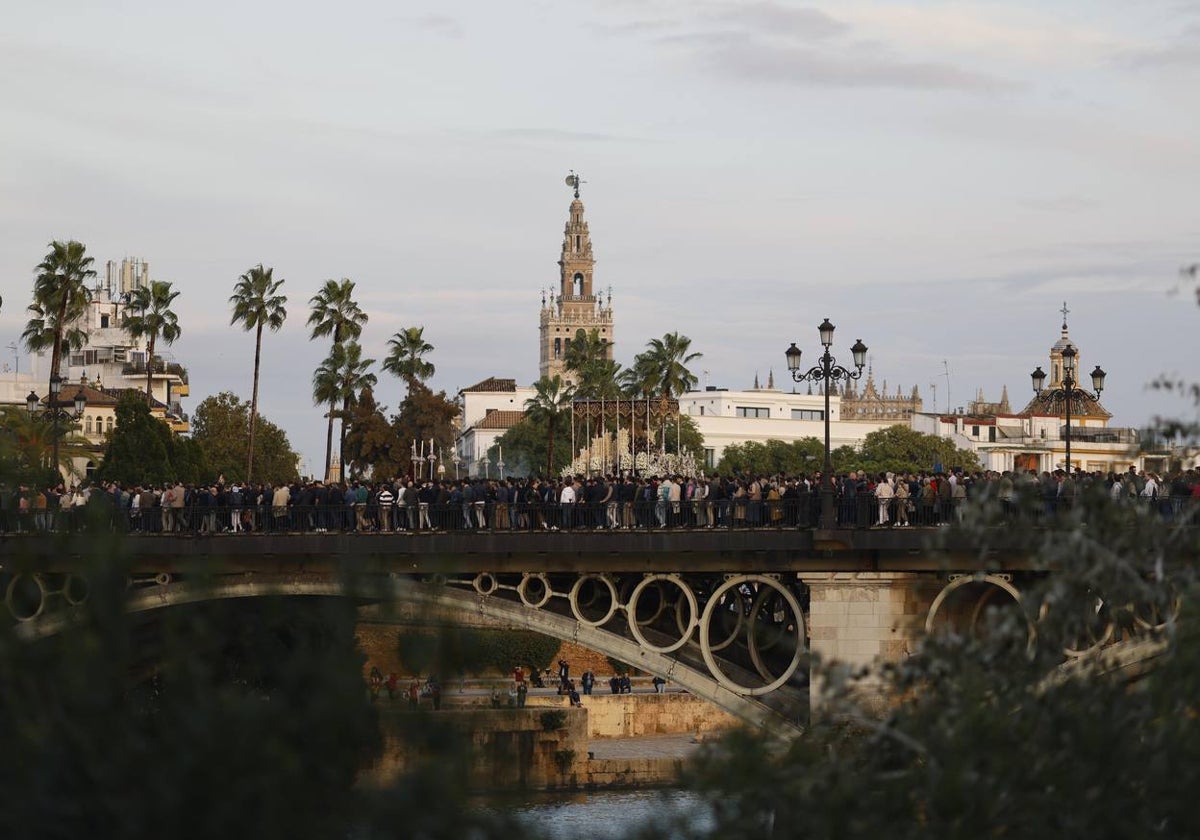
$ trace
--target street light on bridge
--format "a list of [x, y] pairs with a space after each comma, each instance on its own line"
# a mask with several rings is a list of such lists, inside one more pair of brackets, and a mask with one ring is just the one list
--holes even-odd
[[[87, 402], [82, 385], [78, 389], [73, 400], [74, 413], [72, 414], [62, 408], [60, 400], [61, 389], [64, 381], [62, 377], [54, 376], [48, 381], [50, 390], [47, 409], [49, 413], [52, 425], [52, 468], [56, 475], [55, 486], [61, 478], [59, 462], [59, 425], [61, 420], [78, 420], [83, 414], [86, 408]], [[32, 412], [36, 407], [37, 397], [32, 390], [26, 401], [27, 409]]]
[[1098, 364], [1092, 372], [1091, 376], [1094, 393], [1077, 387], [1076, 372], [1076, 362], [1077, 352], [1072, 345], [1068, 344], [1062, 351], [1063, 371], [1062, 387], [1044, 391], [1046, 375], [1039, 366], [1032, 372], [1031, 377], [1033, 389], [1038, 396], [1044, 396], [1047, 401], [1062, 400], [1065, 408], [1065, 456], [1067, 477], [1071, 476], [1071, 419], [1072, 399], [1078, 397], [1097, 400], [1104, 387], [1106, 374]]
[[821, 505], [821, 517], [820, 526], [824, 529], [832, 529], [837, 524], [834, 509], [831, 458], [830, 427], [830, 399], [831, 383], [840, 380], [856, 380], [860, 378], [866, 363], [867, 348], [859, 338], [851, 348], [855, 370], [839, 366], [830, 352], [835, 328], [826, 317], [818, 329], [824, 351], [817, 365], [806, 371], [801, 370], [802, 351], [793, 342], [785, 352], [788, 368], [795, 382], [810, 381], [824, 381], [824, 461], [820, 491]]

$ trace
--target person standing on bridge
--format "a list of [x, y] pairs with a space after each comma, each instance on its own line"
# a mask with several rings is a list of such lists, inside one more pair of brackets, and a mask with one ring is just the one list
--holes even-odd
[[576, 502], [576, 490], [572, 481], [568, 480], [564, 480], [561, 492], [559, 497], [560, 509], [560, 520], [565, 531], [571, 529], [573, 513]]
[[392, 523], [392, 512], [395, 499], [392, 490], [388, 483], [385, 482], [380, 484], [377, 494], [377, 504], [379, 512], [380, 532], [390, 532]]

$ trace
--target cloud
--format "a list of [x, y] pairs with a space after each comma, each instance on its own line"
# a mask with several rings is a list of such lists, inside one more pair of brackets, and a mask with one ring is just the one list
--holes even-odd
[[760, 2], [737, 5], [717, 15], [721, 20], [743, 27], [748, 30], [777, 36], [781, 35], [803, 39], [823, 39], [848, 34], [850, 26], [817, 9], [792, 7], [765, 0]]
[[1118, 55], [1119, 62], [1127, 66], [1137, 69], [1168, 68], [1200, 68], [1200, 23], [1193, 23], [1185, 28], [1177, 37], [1168, 44], [1137, 50], [1124, 51]]
[[934, 60], [906, 58], [888, 43], [863, 40], [857, 27], [824, 11], [763, 0], [745, 4], [710, 3], [688, 8], [689, 14], [630, 22], [609, 27], [609, 32], [652, 39], [657, 46], [680, 49], [689, 59], [712, 72], [737, 81], [819, 87], [957, 91], [989, 94], [1019, 89], [1019, 84], [984, 72]]
[[730, 43], [708, 54], [707, 59], [713, 68], [732, 76], [746, 80], [806, 86], [930, 90], [949, 90], [980, 93], [1000, 93], [1019, 89], [1020, 85], [1007, 80], [944, 63], [908, 61], [879, 52], [873, 55], [860, 50], [839, 54], [798, 47], [787, 47], [751, 41]]
[[446, 15], [432, 14], [413, 19], [413, 23], [418, 27], [434, 34], [449, 38], [461, 38], [465, 36], [465, 29], [459, 20]]
[[584, 141], [597, 142], [648, 142], [643, 138], [626, 135], [621, 135], [599, 132], [578, 131], [544, 128], [512, 128], [508, 129], [500, 129], [488, 132], [489, 136], [500, 139], [543, 141], [554, 142], [568, 142], [572, 143]]
[[1100, 200], [1078, 195], [1061, 195], [1059, 196], [1031, 197], [1019, 201], [1020, 205], [1029, 209], [1051, 212], [1073, 213], [1093, 209], [1101, 205]]

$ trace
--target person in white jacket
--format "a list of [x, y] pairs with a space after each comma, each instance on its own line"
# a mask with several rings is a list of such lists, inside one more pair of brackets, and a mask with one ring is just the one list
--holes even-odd
[[892, 501], [895, 496], [895, 489], [893, 483], [893, 474], [888, 473], [884, 475], [880, 475], [874, 491], [879, 504], [879, 513], [877, 525], [882, 526], [888, 525], [890, 521], [889, 512]]

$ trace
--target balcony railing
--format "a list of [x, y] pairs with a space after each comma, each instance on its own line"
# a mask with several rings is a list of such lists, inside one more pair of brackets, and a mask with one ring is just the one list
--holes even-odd
[[[152, 373], [178, 376], [182, 382], [187, 383], [188, 375], [186, 368], [177, 363], [164, 361], [157, 358], [150, 366]], [[126, 376], [145, 376], [147, 372], [147, 366], [143, 363], [126, 363], [122, 369], [122, 374]]]

